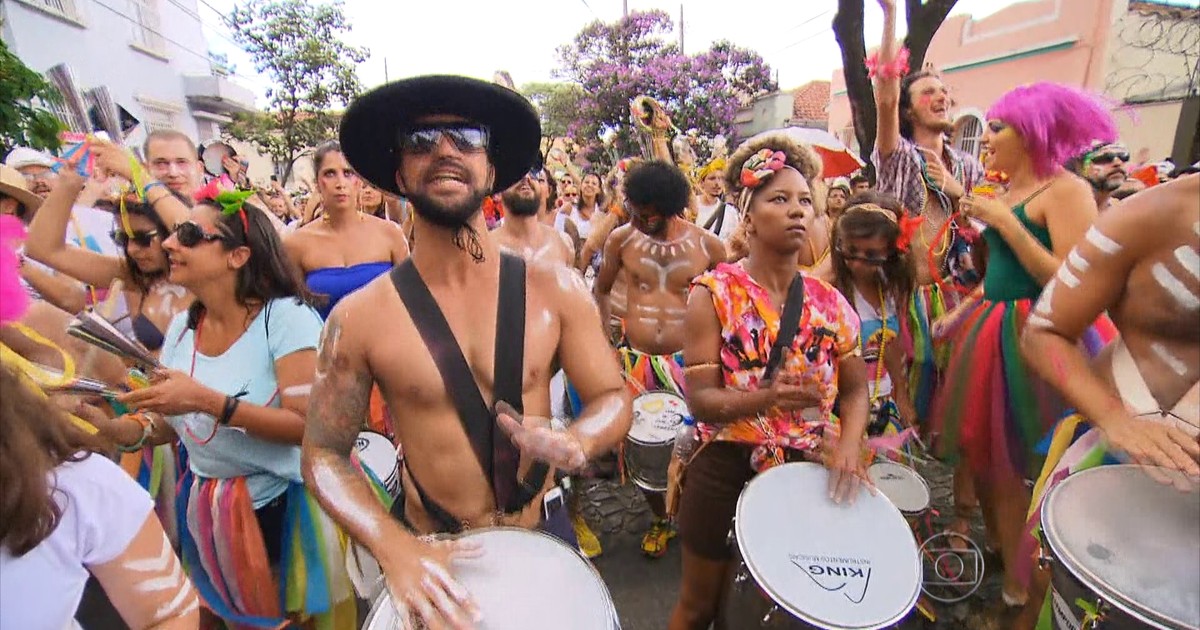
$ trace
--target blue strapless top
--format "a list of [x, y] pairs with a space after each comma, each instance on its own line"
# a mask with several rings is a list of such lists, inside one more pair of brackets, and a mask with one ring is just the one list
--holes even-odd
[[328, 297], [328, 302], [318, 310], [322, 318], [327, 318], [330, 312], [341, 299], [365, 285], [378, 276], [390, 270], [393, 266], [391, 262], [371, 262], [345, 267], [332, 267], [313, 270], [306, 275], [306, 283], [310, 291]]

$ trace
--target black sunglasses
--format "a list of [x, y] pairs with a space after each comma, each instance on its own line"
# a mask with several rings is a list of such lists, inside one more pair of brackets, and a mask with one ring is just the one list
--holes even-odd
[[158, 230], [139, 231], [135, 231], [128, 233], [122, 230], [114, 230], [111, 234], [113, 241], [120, 247], [126, 247], [130, 242], [135, 243], [139, 246], [144, 248], [150, 246], [155, 238], [159, 236]]
[[855, 261], [874, 266], [881, 266], [886, 264], [894, 257], [890, 255], [883, 257], [870, 257], [847, 253], [838, 248], [838, 252], [845, 261]]
[[186, 221], [178, 225], [175, 229], [174, 234], [180, 245], [184, 247], [191, 248], [195, 247], [204, 242], [214, 242], [221, 241], [226, 237], [220, 234], [213, 234], [205, 232], [202, 227], [192, 221]]
[[470, 123], [450, 123], [446, 124], [431, 124], [400, 132], [399, 143], [401, 151], [423, 154], [432, 153], [444, 137], [449, 138], [459, 152], [476, 152], [488, 149], [490, 137], [490, 130], [482, 125]]
[[1105, 153], [1096, 155], [1091, 158], [1091, 163], [1103, 165], [1111, 163], [1117, 159], [1121, 160], [1124, 163], [1128, 163], [1130, 159], [1130, 154], [1126, 152], [1124, 153]]

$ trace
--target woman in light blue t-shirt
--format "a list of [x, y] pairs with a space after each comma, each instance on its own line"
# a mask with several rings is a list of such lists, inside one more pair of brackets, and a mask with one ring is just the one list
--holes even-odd
[[141, 414], [117, 418], [105, 431], [126, 448], [179, 439], [188, 452], [189, 470], [180, 487], [180, 543], [191, 577], [214, 613], [229, 623], [272, 627], [290, 619], [325, 615], [331, 628], [354, 628], [355, 606], [337, 529], [305, 491], [299, 471], [299, 454], [322, 323], [312, 305], [313, 297], [293, 273], [266, 213], [245, 203], [243, 193], [227, 192], [199, 203], [163, 244], [170, 258], [170, 280], [197, 296], [192, 308], [173, 319], [166, 333], [161, 356], [164, 369], [154, 375], [152, 386], [124, 395], [120, 400]]

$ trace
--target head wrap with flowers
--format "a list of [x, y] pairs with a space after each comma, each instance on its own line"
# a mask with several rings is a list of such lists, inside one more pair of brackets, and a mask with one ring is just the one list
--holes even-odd
[[924, 220], [924, 216], [914, 215], [904, 210], [900, 210], [900, 217], [898, 221], [894, 213], [876, 204], [866, 203], [850, 207], [843, 216], [856, 212], [871, 212], [881, 214], [897, 225], [899, 231], [895, 243], [896, 249], [901, 252], [908, 252], [914, 236]]
[[240, 215], [245, 233], [248, 237], [250, 230], [248, 218], [244, 207], [246, 200], [255, 195], [254, 190], [239, 190], [233, 186], [231, 180], [224, 178], [214, 179], [196, 192], [194, 196], [195, 200], [211, 203], [219, 207], [222, 215], [229, 216], [236, 214]]
[[739, 182], [743, 188], [739, 197], [739, 210], [744, 215], [748, 210], [750, 199], [754, 190], [760, 187], [776, 173], [786, 167], [786, 154], [782, 151], [765, 148], [753, 154], [744, 161], [741, 167]]

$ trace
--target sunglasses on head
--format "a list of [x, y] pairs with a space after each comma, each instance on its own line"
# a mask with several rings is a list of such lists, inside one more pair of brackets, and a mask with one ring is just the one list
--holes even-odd
[[533, 180], [539, 182], [546, 182], [546, 177], [543, 169], [539, 167], [529, 169], [531, 170], [528, 173], [528, 177]]
[[179, 224], [175, 229], [174, 235], [181, 246], [189, 248], [195, 247], [204, 242], [215, 242], [223, 240], [225, 237], [220, 234], [214, 234], [205, 232], [201, 226], [192, 221], [187, 221]]
[[125, 247], [132, 242], [143, 248], [148, 247], [152, 244], [154, 238], [160, 235], [158, 230], [139, 231], [135, 231], [128, 233], [122, 230], [116, 230], [111, 233], [112, 240], [120, 247]]
[[1111, 163], [1115, 160], [1119, 159], [1124, 163], [1128, 163], [1130, 159], [1129, 153], [1125, 152], [1114, 152], [1110, 153], [1105, 153], [1096, 155], [1091, 158], [1091, 163], [1103, 165]]
[[400, 133], [399, 141], [401, 151], [423, 154], [432, 153], [444, 137], [450, 139], [459, 152], [474, 152], [487, 150], [490, 138], [490, 131], [483, 125], [471, 123], [445, 123], [420, 126]]

